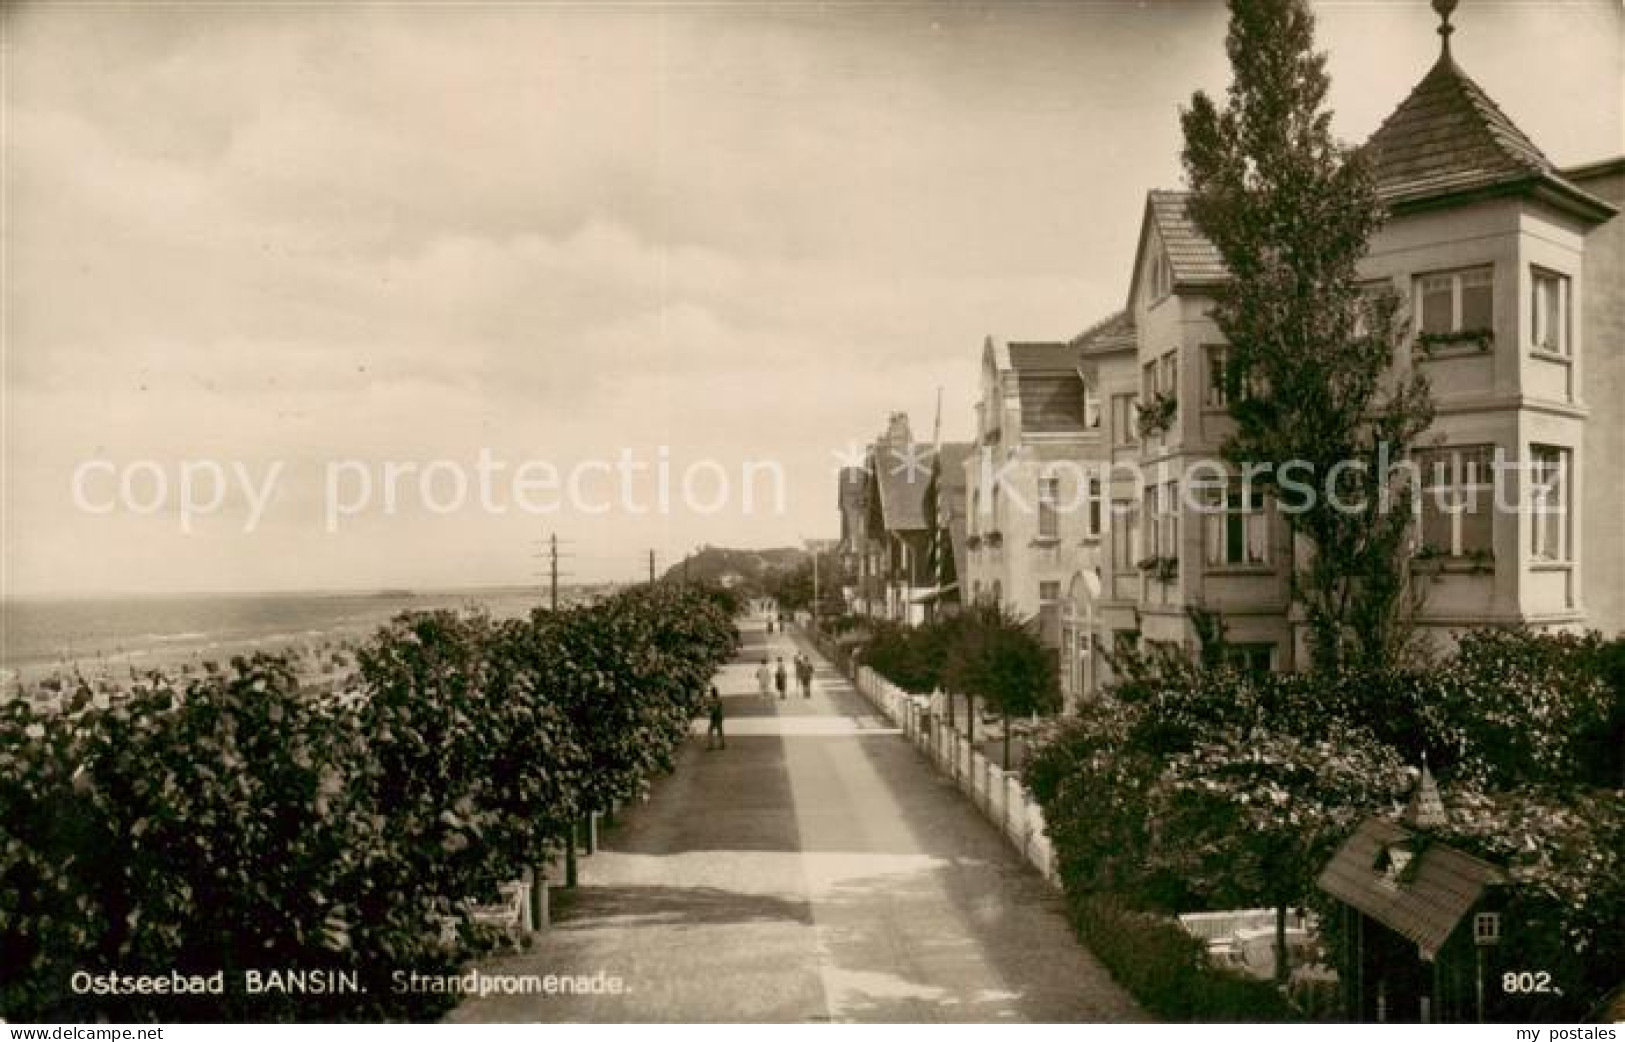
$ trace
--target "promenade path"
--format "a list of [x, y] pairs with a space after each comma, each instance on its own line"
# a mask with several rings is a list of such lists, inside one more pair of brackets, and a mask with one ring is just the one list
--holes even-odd
[[728, 712], [726, 750], [706, 751], [702, 724], [682, 752], [676, 774], [656, 782], [650, 801], [631, 809], [602, 836], [599, 852], [582, 860], [581, 887], [572, 894], [555, 891], [556, 922], [529, 951], [482, 964], [488, 974], [616, 975], [628, 989], [621, 995], [495, 996], [467, 1001], [447, 1018], [457, 1022], [847, 1022], [1077, 1022], [1140, 1020], [1145, 1016], [1070, 933], [1057, 897], [950, 784], [940, 778], [835, 670], [819, 659], [813, 698], [763, 701], [751, 673], [764, 653], [791, 663], [797, 639], [747, 621], [743, 657], [725, 667], [718, 680]]

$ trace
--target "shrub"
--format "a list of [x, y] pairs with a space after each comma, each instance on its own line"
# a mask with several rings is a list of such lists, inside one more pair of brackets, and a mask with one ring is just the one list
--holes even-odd
[[[453, 969], [474, 952], [440, 940], [438, 919], [546, 856], [579, 814], [636, 790], [648, 772], [668, 768], [710, 677], [738, 644], [726, 600], [702, 589], [636, 591], [587, 608], [496, 625], [484, 616], [431, 613], [399, 616], [357, 651], [365, 687], [358, 704], [306, 697], [287, 658], [262, 655], [206, 670], [179, 686], [160, 676], [110, 709], [40, 716], [22, 699], [0, 706], [0, 1017], [14, 1020], [215, 1021], [436, 1019], [453, 998], [392, 992], [388, 976], [396, 967], [431, 974]], [[75, 972], [226, 974], [225, 996], [181, 997], [75, 995], [69, 977]], [[366, 994], [243, 995], [239, 972], [251, 968], [303, 968], [355, 973]]]
[[1114, 894], [1089, 894], [1073, 895], [1069, 901], [1070, 921], [1081, 940], [1147, 1011], [1164, 1020], [1178, 1022], [1278, 1022], [1302, 1019], [1273, 985], [1210, 965], [1202, 943], [1169, 918], [1135, 910]]

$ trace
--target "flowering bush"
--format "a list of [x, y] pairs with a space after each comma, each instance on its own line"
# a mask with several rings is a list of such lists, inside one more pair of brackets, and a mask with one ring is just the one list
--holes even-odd
[[1069, 896], [1108, 894], [1130, 906], [1168, 912], [1241, 905], [1317, 906], [1314, 878], [1340, 842], [1369, 814], [1393, 814], [1412, 784], [1424, 755], [1443, 780], [1451, 823], [1444, 838], [1509, 869], [1513, 919], [1524, 924], [1519, 953], [1561, 980], [1564, 993], [1529, 1014], [1556, 1020], [1584, 1015], [1624, 959], [1616, 926], [1625, 914], [1625, 800], [1618, 787], [1622, 644], [1590, 636], [1485, 630], [1462, 637], [1457, 652], [1426, 669], [1251, 675], [1214, 658], [1206, 664], [1168, 653], [1114, 655], [1118, 680], [1109, 697], [1084, 707], [1029, 761], [1025, 778], [1043, 809]]
[[1517, 932], [1503, 942], [1515, 946], [1521, 961], [1551, 973], [1559, 995], [1531, 997], [1525, 1012], [1530, 1020], [1577, 1020], [1618, 984], [1618, 968], [1625, 963], [1625, 942], [1618, 925], [1625, 920], [1625, 795], [1618, 789], [1524, 789], [1496, 792], [1458, 786], [1445, 791], [1451, 818], [1442, 835], [1448, 841], [1505, 868], [1509, 874], [1507, 920]]

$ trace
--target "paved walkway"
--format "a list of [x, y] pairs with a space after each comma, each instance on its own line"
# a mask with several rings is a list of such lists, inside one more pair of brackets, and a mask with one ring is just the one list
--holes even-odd
[[726, 750], [706, 751], [702, 723], [680, 756], [678, 771], [604, 835], [600, 852], [582, 860], [582, 885], [575, 894], [556, 893], [557, 922], [529, 952], [487, 963], [484, 973], [588, 975], [603, 971], [625, 982], [625, 995], [493, 996], [464, 1003], [448, 1019], [464, 1022], [1114, 1021], [1144, 1019], [1137, 1007], [1072, 936], [1053, 893], [1005, 844], [999, 834], [821, 659], [812, 699], [761, 700], [751, 673], [764, 653], [790, 661], [797, 648], [791, 637], [748, 623], [743, 658], [726, 666], [718, 682], [728, 710]]

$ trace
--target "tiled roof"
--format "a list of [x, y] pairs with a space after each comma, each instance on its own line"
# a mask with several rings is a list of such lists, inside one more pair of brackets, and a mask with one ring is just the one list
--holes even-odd
[[1587, 207], [1603, 205], [1563, 178], [1541, 151], [1462, 70], [1447, 51], [1366, 143], [1378, 191], [1389, 207], [1397, 210], [1464, 193], [1540, 186]]
[[975, 443], [945, 443], [941, 445], [938, 456], [944, 491], [949, 493], [950, 502], [957, 502], [962, 508], [967, 482], [965, 473], [964, 462], [975, 450]]
[[[1337, 852], [1318, 878], [1320, 889], [1419, 945], [1425, 952], [1436, 953], [1471, 909], [1477, 904], [1488, 885], [1505, 881], [1505, 874], [1494, 866], [1441, 843], [1429, 842], [1394, 823], [1373, 817], [1362, 824]], [[1381, 853], [1393, 843], [1408, 841], [1418, 851], [1397, 882], [1388, 882], [1378, 864]]]
[[1011, 342], [1006, 346], [1011, 367], [1017, 370], [1052, 370], [1071, 369], [1075, 363], [1075, 351], [1070, 344], [1063, 342]]
[[[967, 479], [964, 464], [976, 450], [975, 443], [943, 443], [940, 448], [937, 458], [940, 485], [939, 489], [938, 522], [946, 530], [948, 548], [953, 557], [955, 579], [962, 582], [967, 574], [967, 549], [965, 545], [968, 509], [967, 500]], [[941, 543], [934, 544], [940, 553]]]
[[1189, 192], [1154, 190], [1148, 194], [1152, 217], [1172, 268], [1174, 282], [1179, 285], [1211, 285], [1223, 282], [1229, 274], [1217, 248], [1197, 227], [1188, 210]]
[[1022, 427], [1025, 432], [1073, 432], [1084, 430], [1084, 389], [1077, 372], [1078, 349], [1069, 342], [1019, 342], [1006, 345], [1014, 374], [1006, 378], [1015, 380], [1021, 407]]
[[908, 450], [877, 442], [873, 452], [874, 475], [879, 494], [881, 515], [887, 531], [923, 530], [926, 526], [924, 505], [929, 483], [932, 446], [916, 443]]
[[838, 483], [838, 506], [861, 509], [866, 504], [867, 478], [866, 471], [860, 467], [843, 467], [840, 472]]
[[1136, 329], [1132, 313], [1125, 309], [1113, 313], [1077, 335], [1070, 345], [1082, 353], [1135, 346]]
[[1084, 384], [1075, 368], [1054, 370], [1032, 369], [1018, 374], [1018, 391], [1021, 408], [1021, 425], [1024, 432], [1059, 433], [1085, 431]]
[[[968, 523], [963, 515], [952, 518], [947, 526], [954, 559], [956, 581], [962, 586], [966, 583], [968, 575], [968, 550], [966, 543]], [[965, 592], [961, 589], [959, 599], [965, 600]]]

